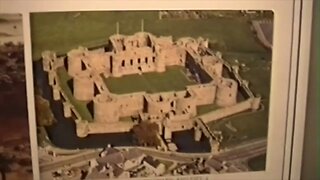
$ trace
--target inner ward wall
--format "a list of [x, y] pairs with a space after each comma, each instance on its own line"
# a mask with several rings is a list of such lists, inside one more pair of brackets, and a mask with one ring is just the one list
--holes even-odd
[[156, 58], [151, 47], [141, 47], [139, 48], [133, 48], [129, 50], [123, 51], [118, 52], [113, 55], [112, 70], [112, 75], [116, 77], [121, 77], [122, 75], [135, 74], [147, 72], [151, 72], [156, 70], [155, 64], [156, 60]]
[[200, 83], [208, 83], [212, 81], [212, 79], [208, 73], [202, 69], [202, 68], [193, 58], [189, 53], [186, 53], [186, 58], [185, 67], [188, 68], [192, 75], [195, 76], [196, 80], [198, 77], [200, 81]]
[[218, 109], [218, 110], [213, 111], [200, 116], [198, 117], [202, 119], [204, 123], [208, 123], [212, 121], [218, 120], [222, 118], [230, 116], [244, 111], [249, 110], [252, 108], [252, 105], [254, 98], [252, 98], [247, 100], [236, 104], [232, 106], [227, 107]]
[[127, 95], [117, 95], [118, 104], [118, 108], [120, 115], [120, 117], [124, 117], [128, 116], [139, 115], [139, 113], [143, 112], [144, 104], [144, 97], [145, 93], [143, 92], [141, 93], [134, 93]]

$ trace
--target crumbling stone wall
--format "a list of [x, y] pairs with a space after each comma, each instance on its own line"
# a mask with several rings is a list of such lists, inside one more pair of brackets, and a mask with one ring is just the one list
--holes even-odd
[[74, 49], [68, 52], [67, 54], [68, 68], [67, 70], [69, 75], [71, 76], [75, 76], [76, 74], [82, 70], [83, 62], [82, 63], [82, 58], [84, 57], [86, 49], [82, 47], [77, 48], [79, 49]]
[[120, 113], [118, 107], [118, 103], [117, 99], [112, 98], [109, 96], [105, 94], [98, 94], [94, 99], [94, 121], [102, 123], [115, 122], [119, 121]]
[[196, 103], [196, 105], [203, 105], [210, 104], [214, 103], [216, 96], [216, 85], [213, 83], [209, 83], [205, 84], [193, 85], [187, 87], [188, 91], [192, 92], [194, 95]]
[[122, 95], [116, 95], [116, 99], [118, 100], [118, 110], [120, 114], [121, 117], [131, 116], [135, 116], [138, 115], [143, 112], [144, 104], [144, 98], [145, 92], [137, 92], [139, 93], [134, 93]]
[[156, 58], [151, 48], [149, 47], [140, 47], [138, 48], [132, 48], [128, 50], [122, 51], [119, 52], [113, 55], [113, 58], [112, 75], [116, 77], [121, 77], [122, 75], [135, 74], [155, 71], [156, 62]]
[[230, 106], [222, 108], [216, 110], [205, 114], [198, 117], [202, 119], [204, 123], [206, 123], [230, 116], [238, 113], [243, 112], [247, 110], [257, 110], [255, 105], [258, 103], [260, 103], [260, 98], [251, 98], [246, 100]]
[[[239, 74], [235, 74], [237, 81], [227, 78], [222, 77], [222, 71], [225, 64], [221, 57], [211, 54], [207, 52], [208, 45], [208, 41], [201, 38], [196, 39], [190, 38], [182, 38], [174, 43], [171, 36], [165, 37], [156, 37], [148, 33], [140, 32], [131, 36], [115, 35], [109, 38], [110, 46], [106, 52], [105, 49], [89, 50], [82, 47], [72, 50], [63, 58], [57, 58], [54, 53], [48, 52], [43, 54], [44, 69], [54, 71], [55, 68], [67, 64], [67, 70], [69, 75], [73, 78], [74, 92], [75, 99], [82, 101], [93, 101], [93, 112], [94, 122], [76, 121], [77, 133], [79, 137], [84, 137], [88, 134], [100, 133], [123, 132], [130, 131], [134, 124], [133, 122], [126, 122], [120, 121], [120, 117], [135, 116], [139, 116], [143, 121], [146, 120], [157, 123], [161, 131], [170, 139], [172, 132], [193, 128], [194, 119], [197, 115], [197, 106], [211, 104], [215, 103], [222, 108], [201, 116], [205, 121], [218, 119], [250, 109], [257, 110], [260, 104], [260, 98], [251, 98], [243, 102], [237, 103], [238, 81], [241, 81]], [[176, 65], [185, 66], [194, 77], [200, 84], [187, 86], [185, 91], [173, 91], [150, 94], [144, 92], [140, 92], [120, 95], [111, 93], [105, 85], [101, 76], [107, 77], [112, 76], [118, 77], [130, 74], [140, 74], [146, 72], [164, 72], [167, 66]], [[56, 73], [51, 78], [52, 86], [60, 96], [59, 84], [55, 80]], [[65, 108], [66, 115], [70, 114], [70, 108]], [[234, 73], [229, 65], [228, 67], [230, 72]]]
[[75, 99], [82, 101], [89, 101], [93, 99], [94, 95], [94, 82], [90, 71], [81, 71], [83, 72], [79, 72], [74, 75], [74, 80], [73, 91]]
[[205, 71], [203, 70], [201, 65], [195, 61], [195, 60], [188, 52], [186, 56], [186, 61], [185, 66], [187, 67], [189, 71], [199, 83], [208, 83], [212, 81], [212, 77]]
[[221, 78], [219, 84], [218, 82], [216, 97], [216, 104], [219, 106], [224, 107], [233, 105], [237, 103], [238, 84], [237, 83], [235, 80], [225, 78]]

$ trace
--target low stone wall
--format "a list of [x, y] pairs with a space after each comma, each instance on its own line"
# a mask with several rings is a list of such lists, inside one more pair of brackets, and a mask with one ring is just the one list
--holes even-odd
[[164, 124], [165, 126], [165, 128], [169, 128], [171, 132], [175, 132], [180, 131], [191, 129], [193, 128], [193, 120], [189, 118], [184, 118], [180, 120], [178, 119], [173, 120], [171, 119], [167, 119]]
[[95, 134], [110, 133], [114, 133], [129, 132], [135, 124], [131, 122], [124, 122], [104, 123], [96, 123], [98, 122], [93, 123], [89, 123], [85, 121], [76, 120], [76, 128], [77, 136], [80, 137], [85, 137], [89, 134]]
[[[211, 152], [214, 153], [218, 152], [220, 147], [220, 142], [217, 141], [217, 139], [211, 131], [209, 127], [206, 124], [201, 118], [196, 118], [195, 120], [194, 118], [195, 125], [196, 123], [195, 134], [196, 132], [196, 128], [199, 128], [203, 134], [204, 135], [209, 139], [210, 144], [211, 148]], [[195, 138], [196, 140], [196, 137]]]
[[71, 116], [72, 116], [72, 112], [74, 113], [77, 119], [82, 119], [80, 115], [63, 90], [60, 88], [59, 83], [59, 79], [56, 70], [60, 67], [64, 65], [63, 60], [62, 58], [57, 58], [55, 53], [54, 53], [50, 51], [44, 51], [42, 55], [43, 63], [43, 68], [48, 74], [49, 84], [51, 87], [53, 91], [53, 95], [55, 100], [59, 100], [61, 99], [63, 106], [64, 116], [67, 118]]
[[204, 70], [203, 69], [200, 64], [195, 61], [193, 55], [192, 57], [191, 52], [188, 52], [186, 58], [186, 68], [188, 68], [192, 75], [201, 83], [208, 83], [212, 81], [212, 77]]
[[120, 113], [120, 117], [130, 116], [135, 115], [139, 115], [139, 113], [143, 111], [144, 105], [144, 98], [145, 92], [138, 92], [134, 93], [121, 95], [117, 95], [115, 96], [118, 102], [118, 109]]
[[199, 118], [201, 118], [204, 123], [209, 123], [209, 122], [221, 119], [235, 114], [238, 113], [251, 109], [254, 98], [251, 98], [247, 100], [239, 103], [238, 103], [235, 105], [223, 108], [207, 113], [203, 115], [199, 116]]
[[214, 103], [214, 102], [216, 98], [216, 85], [213, 83], [208, 83], [206, 84], [200, 84], [187, 86], [187, 90], [191, 93], [193, 94], [195, 101], [195, 105], [197, 106], [210, 104]]
[[[225, 67], [226, 67], [228, 71], [229, 71], [239, 84], [239, 85], [246, 94], [246, 96], [250, 98], [254, 98], [254, 94], [253, 93], [248, 86], [248, 84], [249, 82], [245, 80], [241, 77], [239, 73], [239, 69], [232, 66], [227, 61], [223, 61], [224, 68]], [[215, 54], [211, 49], [207, 48], [206, 50], [209, 54], [213, 55]]]

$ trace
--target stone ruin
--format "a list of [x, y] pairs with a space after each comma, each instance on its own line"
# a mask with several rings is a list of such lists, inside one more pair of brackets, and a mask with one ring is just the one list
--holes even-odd
[[[260, 98], [254, 97], [251, 93], [246, 104], [237, 102], [237, 97], [239, 86], [244, 86], [248, 88], [248, 83], [244, 80], [222, 59], [221, 55], [210, 52], [208, 46], [208, 41], [202, 38], [194, 39], [189, 37], [181, 38], [174, 42], [172, 36], [164, 37], [158, 37], [146, 32], [139, 32], [133, 35], [127, 36], [118, 34], [111, 36], [107, 47], [93, 50], [82, 47], [72, 50], [62, 57], [57, 57], [54, 52], [46, 51], [42, 54], [44, 70], [48, 71], [50, 84], [53, 88], [55, 99], [60, 99], [60, 95], [63, 91], [59, 84], [56, 68], [64, 66], [69, 74], [73, 79], [73, 95], [76, 100], [89, 102], [93, 100], [93, 121], [89, 122], [81, 117], [74, 106], [64, 94], [64, 114], [70, 116], [72, 110], [76, 116], [77, 135], [84, 138], [89, 134], [129, 132], [136, 122], [121, 121], [121, 117], [138, 116], [143, 121], [158, 123], [160, 135], [163, 135], [165, 140], [170, 140], [173, 132], [196, 128], [195, 118], [202, 118], [197, 116], [197, 106], [216, 103], [221, 109], [203, 116], [203, 119], [217, 119], [250, 109], [259, 109]], [[148, 72], [165, 72], [167, 67], [172, 65], [184, 66], [199, 84], [186, 86], [185, 90], [155, 93], [139, 92], [124, 94], [111, 93], [102, 78], [117, 77], [133, 74], [142, 74]], [[236, 73], [235, 79], [223, 77], [223, 69], [225, 65], [231, 73]], [[200, 141], [199, 133], [195, 133], [197, 137]]]

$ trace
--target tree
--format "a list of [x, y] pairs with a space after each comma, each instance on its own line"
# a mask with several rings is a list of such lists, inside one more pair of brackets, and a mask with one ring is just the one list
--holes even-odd
[[134, 126], [132, 130], [134, 134], [134, 137], [138, 140], [138, 144], [144, 146], [160, 146], [160, 140], [158, 139], [159, 129], [157, 124], [144, 121], [142, 121], [142, 122]]
[[51, 110], [49, 101], [45, 99], [39, 95], [36, 95], [35, 98], [36, 117], [37, 121], [37, 125], [40, 126], [48, 126], [52, 125], [55, 121], [54, 116]]

